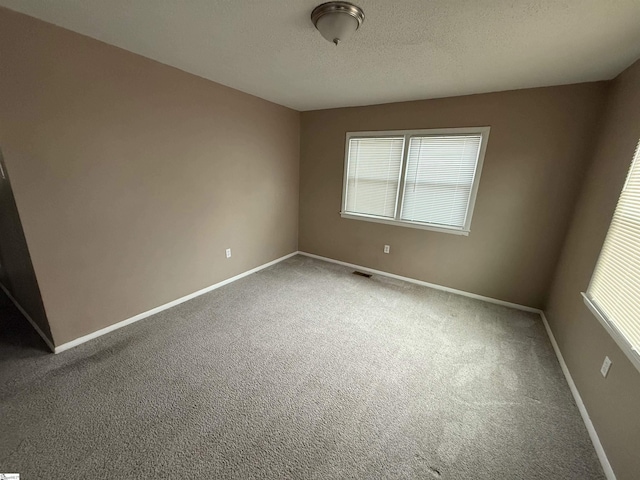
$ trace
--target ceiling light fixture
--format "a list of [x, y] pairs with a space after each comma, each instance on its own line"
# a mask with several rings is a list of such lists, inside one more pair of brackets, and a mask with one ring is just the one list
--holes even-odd
[[359, 7], [348, 2], [338, 1], [331, 1], [318, 6], [311, 12], [311, 19], [315, 27], [325, 39], [337, 45], [343, 41], [356, 31], [363, 22], [365, 16], [363, 10]]

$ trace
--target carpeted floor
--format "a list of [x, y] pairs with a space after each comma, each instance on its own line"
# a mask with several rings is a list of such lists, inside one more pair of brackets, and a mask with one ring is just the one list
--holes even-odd
[[0, 300], [0, 472], [20, 472], [25, 479], [297, 478], [554, 479], [600, 479], [604, 477], [587, 433], [538, 316], [382, 277], [360, 278], [344, 267], [298, 256], [176, 307], [56, 356], [46, 353], [46, 348], [6, 299]]

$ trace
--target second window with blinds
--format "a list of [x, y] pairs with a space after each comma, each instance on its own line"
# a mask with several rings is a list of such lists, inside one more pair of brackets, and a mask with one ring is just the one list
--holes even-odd
[[451, 129], [347, 133], [342, 208], [341, 217], [468, 235], [485, 152], [489, 134], [489, 127]]

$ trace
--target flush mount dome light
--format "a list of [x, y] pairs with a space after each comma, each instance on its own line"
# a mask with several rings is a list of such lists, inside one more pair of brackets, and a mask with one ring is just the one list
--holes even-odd
[[348, 2], [336, 1], [320, 4], [311, 12], [311, 19], [316, 28], [325, 39], [337, 45], [343, 41], [356, 31], [364, 21], [364, 13], [361, 8]]

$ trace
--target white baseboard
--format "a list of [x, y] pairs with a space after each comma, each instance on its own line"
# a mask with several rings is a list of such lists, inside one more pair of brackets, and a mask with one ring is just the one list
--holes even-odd
[[617, 480], [612, 468], [593, 424], [591, 420], [577, 388], [574, 382], [550, 327], [546, 317], [542, 310], [540, 314], [544, 325], [560, 365], [570, 389], [588, 432], [607, 479], [610, 480]]
[[55, 347], [51, 341], [44, 333], [37, 324], [23, 308], [4, 285], [0, 282], [0, 287], [16, 307], [28, 321], [50, 349], [55, 353]]
[[444, 286], [423, 281], [386, 272], [329, 258], [301, 251], [298, 254], [309, 257], [349, 267], [360, 271], [388, 277], [427, 287], [438, 290], [444, 291], [479, 300], [512, 308], [533, 313], [540, 313], [539, 309], [480, 295]]
[[543, 311], [539, 309], [500, 300], [471, 293], [390, 273], [317, 255], [300, 251], [299, 254], [309, 257], [349, 267], [357, 270], [401, 280], [420, 285], [480, 300], [529, 312], [537, 313], [540, 315], [560, 365], [588, 432], [607, 479], [617, 480], [600, 441], [597, 433], [566, 364]]
[[91, 340], [121, 328], [182, 303], [209, 292], [278, 263], [296, 255], [298, 252], [296, 251], [267, 263], [205, 288], [155, 308], [109, 326], [56, 347], [51, 349], [57, 354]]

